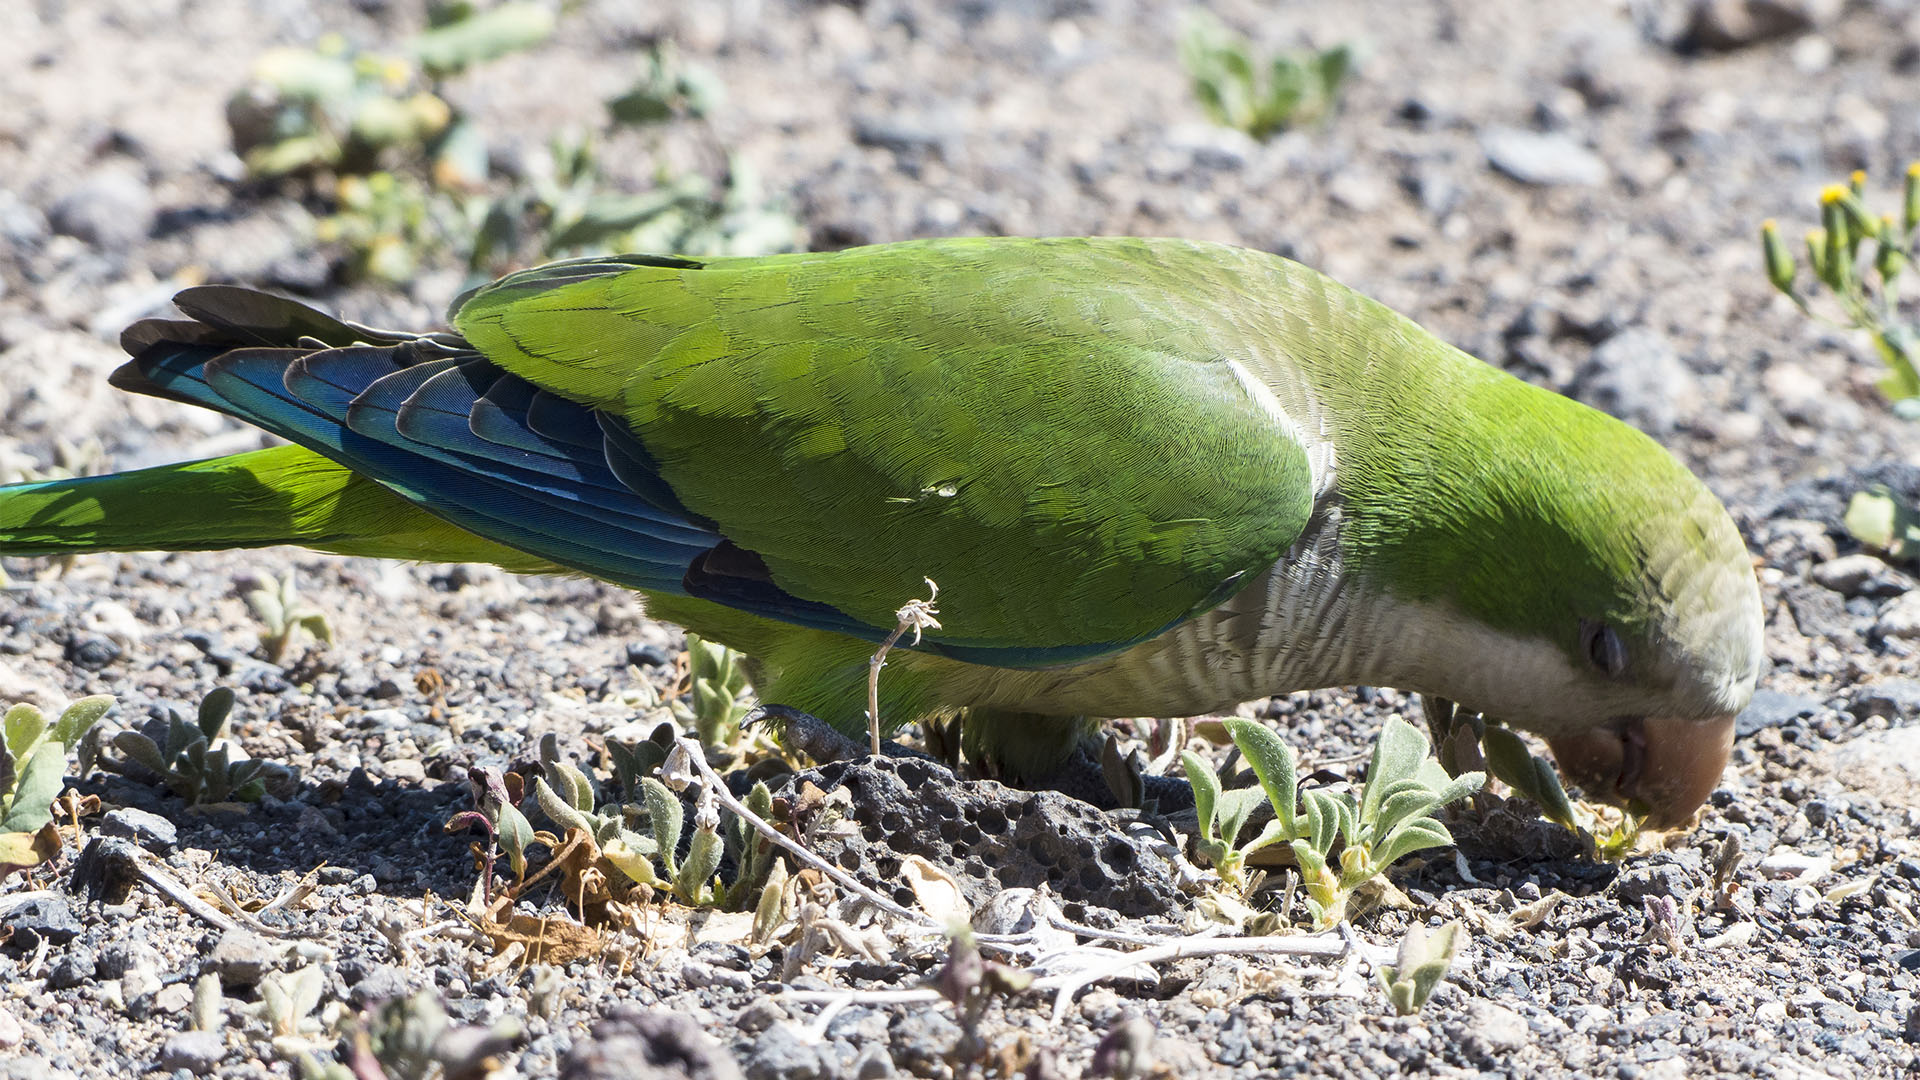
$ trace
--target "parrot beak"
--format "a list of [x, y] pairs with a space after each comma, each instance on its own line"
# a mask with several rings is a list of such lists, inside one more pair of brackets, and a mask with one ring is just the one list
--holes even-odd
[[1717, 785], [1730, 754], [1734, 731], [1734, 716], [1729, 715], [1703, 720], [1667, 718], [1633, 718], [1616, 727], [1609, 726], [1547, 740], [1564, 775], [1594, 797], [1646, 811], [1652, 828], [1674, 828], [1687, 822]]

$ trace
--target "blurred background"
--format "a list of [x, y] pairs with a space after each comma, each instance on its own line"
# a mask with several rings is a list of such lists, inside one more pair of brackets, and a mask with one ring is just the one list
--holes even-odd
[[[1901, 169], [1920, 152], [1920, 8], [1903, 0], [1639, 0], [1172, 4], [1113, 0], [870, 0], [424, 4], [402, 0], [23, 0], [0, 10], [0, 346], [14, 352], [50, 329], [105, 338], [191, 281], [240, 281], [322, 298], [363, 320], [429, 325], [467, 282], [548, 258], [612, 250], [751, 253], [955, 234], [1156, 234], [1229, 241], [1295, 257], [1390, 303], [1488, 361], [1626, 416], [1708, 467], [1731, 496], [1838, 457], [1912, 456], [1913, 444], [1876, 390], [1880, 360], [1842, 334], [1799, 316], [1760, 273], [1758, 223], [1778, 217], [1791, 246], [1818, 220], [1818, 190], [1860, 168], [1879, 203], [1897, 205]], [[7, 413], [12, 438], [49, 417]]]

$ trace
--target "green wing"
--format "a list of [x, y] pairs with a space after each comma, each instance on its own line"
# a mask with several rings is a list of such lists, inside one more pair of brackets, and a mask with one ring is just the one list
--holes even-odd
[[1002, 664], [1061, 662], [1118, 649], [1218, 603], [1287, 550], [1307, 520], [1313, 498], [1307, 459], [1287, 419], [1230, 353], [1247, 340], [1233, 322], [1234, 280], [1218, 260], [1258, 256], [1204, 245], [1128, 240], [946, 240], [818, 254], [704, 261], [629, 258], [559, 264], [508, 277], [463, 299], [452, 315], [457, 329], [487, 358], [538, 387], [626, 421], [677, 501], [728, 541], [710, 557], [795, 597], [828, 605], [881, 634], [894, 626], [896, 609], [938, 582], [942, 629], [928, 637], [948, 655]]

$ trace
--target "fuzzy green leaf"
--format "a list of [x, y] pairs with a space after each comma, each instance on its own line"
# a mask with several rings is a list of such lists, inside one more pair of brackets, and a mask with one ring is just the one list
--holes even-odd
[[674, 874], [674, 890], [688, 903], [698, 905], [708, 900], [708, 885], [718, 868], [721, 854], [721, 844], [717, 831], [697, 828], [691, 840], [687, 856]]
[[1217, 827], [1216, 810], [1221, 792], [1218, 778], [1208, 766], [1193, 752], [1183, 750], [1180, 755], [1183, 768], [1187, 775], [1194, 795], [1196, 812], [1201, 838], [1209, 842], [1219, 842], [1220, 838]]
[[1219, 840], [1229, 846], [1233, 845], [1254, 811], [1265, 799], [1265, 793], [1258, 788], [1242, 788], [1222, 792], [1217, 801]]
[[38, 746], [19, 771], [16, 787], [4, 818], [0, 818], [0, 833], [35, 832], [52, 820], [51, 805], [58, 794], [64, 780], [65, 748], [60, 742], [46, 741]]
[[1369, 852], [1369, 861], [1377, 872], [1414, 852], [1430, 848], [1452, 846], [1453, 840], [1448, 829], [1436, 819], [1423, 817], [1407, 821], [1387, 836]]
[[1335, 840], [1342, 831], [1343, 805], [1345, 801], [1332, 793], [1318, 789], [1309, 789], [1302, 793], [1307, 813], [1308, 824], [1306, 840], [1314, 849], [1324, 854], [1330, 851]]
[[546, 39], [554, 30], [555, 16], [544, 4], [511, 1], [425, 31], [413, 39], [411, 52], [423, 67], [437, 77], [455, 74], [472, 65], [528, 49]]
[[499, 845], [508, 858], [510, 866], [517, 877], [524, 876], [527, 862], [526, 849], [533, 841], [533, 830], [530, 823], [517, 807], [503, 804], [500, 808], [498, 819], [495, 823]]
[[683, 825], [684, 809], [677, 796], [662, 782], [652, 777], [645, 777], [642, 781], [647, 808], [659, 856], [669, 876], [677, 876], [677, 851]]
[[1426, 736], [1416, 727], [1396, 715], [1388, 718], [1374, 747], [1359, 810], [1360, 819], [1369, 821], [1377, 818], [1381, 803], [1388, 789], [1401, 781], [1416, 778], [1421, 764], [1428, 757], [1429, 745]]
[[51, 737], [71, 747], [79, 743], [89, 731], [115, 705], [115, 698], [111, 695], [93, 695], [74, 700], [63, 712], [52, 728]]
[[1396, 1013], [1403, 1016], [1418, 1012], [1444, 977], [1457, 952], [1464, 934], [1462, 924], [1455, 920], [1429, 934], [1425, 926], [1415, 921], [1409, 928], [1393, 965], [1382, 965], [1380, 973]]
[[545, 815], [564, 830], [577, 828], [590, 834], [594, 831], [593, 822], [567, 798], [554, 790], [544, 777], [536, 777], [534, 781], [534, 791], [536, 803]]
[[219, 737], [235, 701], [234, 691], [229, 687], [214, 687], [202, 700], [198, 708], [197, 726], [207, 740], [213, 740]]
[[28, 752], [47, 730], [47, 724], [44, 714], [36, 707], [27, 703], [19, 703], [8, 709], [4, 717], [4, 739], [6, 748], [16, 760], [24, 759]]
[[170, 772], [167, 758], [151, 738], [138, 732], [123, 731], [116, 734], [112, 741], [115, 748], [137, 763], [158, 775]]
[[1289, 840], [1296, 835], [1297, 781], [1296, 758], [1291, 748], [1269, 727], [1250, 720], [1235, 718], [1224, 721], [1225, 727], [1254, 772], [1274, 812], [1282, 834]]

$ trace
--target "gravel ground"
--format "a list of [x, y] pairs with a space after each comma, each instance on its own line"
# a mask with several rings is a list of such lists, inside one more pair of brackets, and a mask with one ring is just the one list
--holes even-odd
[[[1742, 724], [1733, 764], [1698, 824], [1616, 865], [1585, 860], [1552, 831], [1495, 808], [1456, 821], [1461, 846], [1394, 875], [1411, 903], [1357, 920], [1359, 941], [1392, 946], [1411, 922], [1463, 921], [1472, 939], [1424, 1014], [1395, 1019], [1380, 992], [1318, 961], [1232, 956], [1186, 959], [1084, 992], [1057, 1018], [1041, 995], [991, 1006], [980, 1032], [1001, 1075], [1093, 1076], [1096, 1043], [1147, 1029], [1160, 1075], [1896, 1076], [1914, 1067], [1920, 946], [1920, 592], [1906, 572], [1855, 552], [1839, 522], [1850, 492], [1878, 480], [1920, 498], [1920, 441], [1875, 397], [1875, 363], [1859, 342], [1804, 321], [1757, 270], [1757, 221], [1804, 222], [1819, 186], [1860, 167], [1884, 181], [1920, 154], [1920, 7], [1907, 0], [1506, 0], [1214, 6], [1268, 48], [1354, 42], [1360, 70], [1330, 125], [1260, 143], [1205, 123], [1176, 60], [1177, 7], [1124, 0], [630, 3], [582, 0], [547, 46], [455, 81], [453, 95], [488, 129], [531, 149], [566, 125], [587, 126], [635, 74], [637, 47], [662, 36], [722, 76], [729, 102], [707, 123], [611, 147], [610, 169], [637, 189], [658, 161], [713, 171], [715, 145], [732, 148], [781, 191], [817, 248], [939, 234], [1161, 234], [1236, 242], [1302, 259], [1391, 304], [1492, 363], [1628, 418], [1671, 445], [1729, 501], [1760, 562], [1774, 669]], [[630, 934], [556, 968], [497, 956], [454, 912], [476, 883], [465, 841], [439, 826], [468, 805], [467, 769], [527, 764], [548, 731], [578, 757], [675, 684], [679, 636], [612, 587], [462, 566], [404, 566], [276, 551], [86, 557], [66, 567], [13, 559], [0, 605], [0, 702], [115, 693], [123, 728], [232, 685], [238, 745], [294, 770], [249, 811], [190, 810], [159, 786], [103, 773], [78, 784], [109, 811], [82, 824], [102, 846], [0, 885], [0, 1076], [291, 1075], [260, 1004], [284, 971], [315, 967], [320, 1020], [428, 987], [458, 1024], [518, 1023], [524, 1034], [493, 1061], [502, 1076], [951, 1076], [962, 1031], [949, 1007], [859, 999], [829, 1017], [787, 991], [914, 989], [942, 963], [943, 946], [901, 944], [796, 963], [659, 908], [647, 944]], [[418, 29], [415, 6], [386, 0], [21, 0], [0, 12], [0, 477], [76, 457], [119, 468], [250, 448], [262, 437], [218, 416], [110, 390], [117, 329], [196, 280], [274, 283], [367, 322], [428, 325], [459, 286], [456, 272], [428, 271], [408, 291], [334, 288], [330, 253], [313, 247], [312, 205], [239, 180], [221, 109], [262, 49], [337, 30], [367, 45]], [[1385, 690], [1294, 695], [1242, 709], [1277, 719], [1309, 764], [1351, 775], [1381, 719], [1416, 706]], [[269, 664], [243, 593], [291, 572], [336, 639]], [[134, 850], [188, 889], [254, 908], [318, 869], [313, 895], [227, 931], [148, 884], [113, 888]], [[1068, 873], [1055, 889], [1077, 918], [1145, 931], [1193, 916], [1192, 897], [1122, 919]], [[950, 793], [973, 816], [1011, 796], [974, 783]], [[1746, 856], [1729, 879], [1714, 868], [1729, 837]], [[521, 907], [564, 919], [559, 896], [533, 894]], [[1649, 915], [1671, 900], [1680, 930], [1663, 935]], [[203, 972], [223, 991], [194, 1005]], [[330, 1053], [334, 1033], [295, 1033]]]

